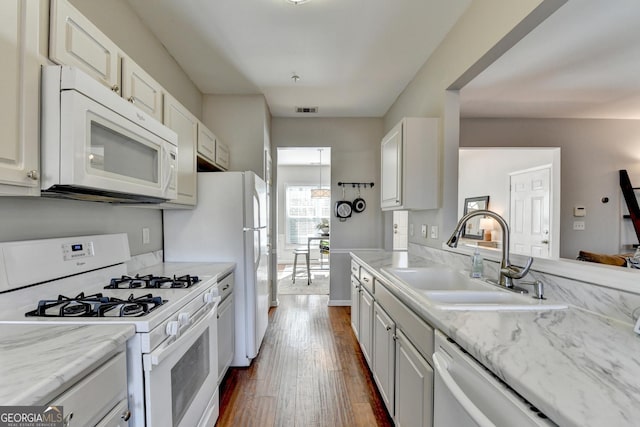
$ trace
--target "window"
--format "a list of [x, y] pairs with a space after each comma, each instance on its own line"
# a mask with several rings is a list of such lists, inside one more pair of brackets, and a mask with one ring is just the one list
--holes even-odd
[[307, 244], [307, 237], [310, 235], [317, 235], [318, 231], [316, 227], [323, 218], [329, 219], [330, 213], [330, 198], [311, 198], [311, 190], [318, 187], [311, 185], [303, 185], [299, 186], [286, 186], [286, 193], [285, 207], [286, 213], [286, 244]]

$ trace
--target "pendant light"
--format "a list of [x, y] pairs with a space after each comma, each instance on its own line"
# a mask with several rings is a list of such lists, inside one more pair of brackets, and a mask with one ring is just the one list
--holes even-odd
[[311, 190], [311, 198], [317, 199], [320, 198], [330, 198], [330, 189], [322, 189], [322, 153], [323, 149], [318, 149], [319, 153], [319, 183], [318, 188]]

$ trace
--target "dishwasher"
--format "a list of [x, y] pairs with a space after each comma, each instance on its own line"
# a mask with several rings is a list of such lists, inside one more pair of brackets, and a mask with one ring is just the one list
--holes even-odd
[[434, 395], [434, 427], [465, 427], [469, 426], [488, 427], [502, 427], [555, 426], [555, 424], [467, 353], [452, 340], [436, 330], [435, 345], [435, 352], [433, 356], [435, 374]]

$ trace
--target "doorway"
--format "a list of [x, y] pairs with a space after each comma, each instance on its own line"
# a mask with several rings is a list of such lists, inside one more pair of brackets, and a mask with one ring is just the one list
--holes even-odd
[[329, 295], [330, 274], [331, 186], [331, 147], [288, 147], [277, 149], [277, 284], [278, 294]]

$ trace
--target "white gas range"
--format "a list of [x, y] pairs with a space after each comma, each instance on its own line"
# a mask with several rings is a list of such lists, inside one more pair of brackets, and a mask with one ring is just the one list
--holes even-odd
[[128, 271], [125, 262], [131, 259], [126, 234], [117, 234], [1, 243], [0, 252], [0, 319], [3, 323], [92, 324], [123, 324], [135, 326], [136, 334], [127, 341], [127, 387], [131, 426], [192, 426], [213, 424], [218, 414], [217, 310], [219, 301], [217, 283], [233, 271], [235, 264], [189, 263], [162, 263], [135, 271]]

